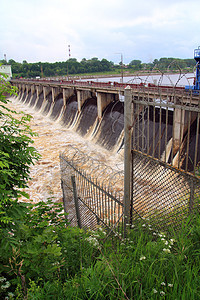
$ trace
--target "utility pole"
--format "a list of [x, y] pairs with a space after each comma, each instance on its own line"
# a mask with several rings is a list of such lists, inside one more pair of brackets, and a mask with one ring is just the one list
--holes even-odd
[[123, 54], [121, 53], [117, 53], [115, 54], [120, 54], [121, 56], [121, 81], [123, 84], [123, 76], [124, 78], [123, 73]]
[[[71, 55], [70, 45], [68, 45], [68, 53], [69, 57], [68, 60], [70, 59]], [[68, 66], [68, 62], [67, 63], [67, 80], [69, 80], [69, 73]]]
[[123, 84], [123, 56], [121, 52], [121, 72], [122, 82]]

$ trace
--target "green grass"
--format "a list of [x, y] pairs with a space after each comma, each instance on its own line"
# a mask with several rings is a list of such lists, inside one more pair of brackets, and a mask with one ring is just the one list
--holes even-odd
[[7, 227], [1, 229], [0, 292], [1, 298], [16, 299], [101, 299], [199, 299], [200, 291], [199, 281], [200, 265], [200, 218], [198, 214], [191, 220], [184, 221], [180, 229], [177, 233], [170, 227], [166, 233], [155, 230], [149, 225], [142, 222], [138, 222], [131, 226], [127, 234], [127, 238], [120, 240], [115, 237], [106, 237], [106, 233], [101, 227], [95, 231], [86, 231], [70, 227], [63, 218], [61, 206], [54, 204], [49, 200], [46, 204], [42, 202], [36, 206], [32, 205], [26, 207], [21, 203], [20, 217]]

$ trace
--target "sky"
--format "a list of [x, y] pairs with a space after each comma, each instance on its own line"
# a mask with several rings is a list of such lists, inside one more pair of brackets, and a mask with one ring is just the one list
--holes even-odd
[[5, 53], [7, 60], [12, 59], [18, 62], [25, 60], [30, 63], [37, 62], [52, 62], [65, 61], [69, 59], [69, 44], [71, 57], [80, 61], [84, 58], [89, 59], [95, 57], [100, 59], [104, 58], [115, 63], [119, 63], [122, 57], [123, 63], [127, 64], [134, 59], [138, 59], [145, 63], [151, 62], [162, 57], [187, 58], [193, 58], [194, 49], [200, 45], [200, 0], [194, 0], [119, 0], [0, 0], [0, 59], [4, 59]]

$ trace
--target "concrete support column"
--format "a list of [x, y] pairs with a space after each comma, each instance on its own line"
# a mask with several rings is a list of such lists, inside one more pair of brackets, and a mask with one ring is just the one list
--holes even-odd
[[19, 93], [23, 91], [23, 85], [22, 84], [18, 84], [17, 87], [19, 91]]
[[52, 86], [52, 99], [53, 103], [54, 103], [56, 95], [56, 88], [53, 88]]
[[66, 103], [67, 99], [69, 99], [73, 94], [74, 96], [74, 88], [63, 88], [63, 99], [64, 107], [66, 107]]
[[26, 85], [24, 83], [22, 86], [22, 89], [23, 95], [26, 89]]
[[77, 94], [78, 108], [79, 113], [81, 110], [81, 108], [84, 103], [87, 99], [91, 97], [91, 92], [87, 90], [77, 90]]
[[28, 96], [29, 91], [31, 90], [31, 86], [30, 85], [26, 85], [26, 91]]
[[181, 145], [182, 142], [185, 129], [185, 111], [181, 109], [177, 108], [175, 108], [174, 111], [174, 118], [173, 135], [173, 153], [175, 154], [178, 150]]
[[43, 87], [41, 86], [36, 86], [37, 98], [39, 98], [39, 96], [43, 90]]
[[55, 102], [55, 98], [59, 95], [58, 94], [62, 92], [61, 88], [59, 87], [52, 87], [52, 98], [53, 102]]
[[35, 85], [31, 85], [31, 96], [35, 93], [36, 89], [35, 91]]
[[97, 92], [97, 102], [98, 118], [101, 119], [102, 117], [103, 111], [106, 107], [110, 103], [115, 100], [115, 94], [109, 93], [107, 93]]
[[46, 101], [46, 96], [50, 93], [51, 89], [52, 88], [48, 87], [44, 86], [43, 89], [44, 101]]

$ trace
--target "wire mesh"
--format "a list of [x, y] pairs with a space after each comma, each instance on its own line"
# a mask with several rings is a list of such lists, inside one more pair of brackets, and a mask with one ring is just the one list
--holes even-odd
[[[116, 234], [121, 232], [123, 219], [123, 202], [120, 193], [114, 192], [105, 183], [101, 183], [86, 172], [83, 167], [87, 161], [80, 163], [80, 156], [75, 159], [76, 154], [67, 158], [66, 152], [60, 155], [61, 173], [61, 178], [63, 193], [63, 199], [65, 211], [68, 215], [68, 218], [72, 226], [77, 226], [78, 223], [83, 228], [95, 229], [99, 226], [105, 227]], [[75, 205], [74, 193], [71, 182], [71, 175], [75, 176], [77, 192], [77, 202]], [[77, 219], [77, 205], [79, 211], [80, 223]], [[114, 178], [112, 173], [110, 178]]]
[[92, 157], [92, 153], [90, 155], [71, 145], [67, 145], [65, 150], [62, 154], [63, 159], [71, 163], [76, 169], [81, 170], [81, 172], [86, 173], [88, 178], [92, 177], [98, 178], [98, 183], [104, 186], [104, 185], [113, 193], [117, 192], [123, 198], [123, 183], [124, 177], [123, 166], [123, 162], [115, 165], [115, 169], [96, 158]]
[[[132, 177], [131, 182], [132, 186], [131, 191], [131, 223], [138, 218], [142, 218], [160, 228], [166, 230], [168, 226], [179, 227], [180, 223], [191, 213], [199, 210], [200, 200], [200, 179], [195, 174], [200, 158], [199, 147], [199, 136], [200, 96], [187, 93], [183, 90], [173, 89], [165, 89], [161, 87], [163, 74], [162, 73], [160, 83], [152, 88], [141, 87], [139, 91], [131, 90], [131, 95], [133, 112], [132, 116]], [[184, 75], [180, 73], [177, 83], [173, 84], [174, 88]]]
[[131, 213], [131, 223], [140, 218], [147, 220], [151, 224], [159, 228], [166, 230], [168, 226], [178, 227], [184, 219], [188, 217], [188, 215], [200, 209], [200, 179], [192, 175], [174, 168], [148, 156], [143, 153], [133, 150], [132, 153], [132, 190]]

